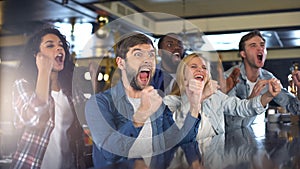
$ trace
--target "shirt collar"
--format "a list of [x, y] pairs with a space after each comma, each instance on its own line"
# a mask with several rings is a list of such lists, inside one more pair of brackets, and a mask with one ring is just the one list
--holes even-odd
[[120, 81], [111, 89], [112, 98], [117, 101], [122, 100], [125, 98], [123, 97], [127, 97], [126, 94], [124, 86], [122, 82], [122, 80], [118, 80]]
[[[238, 66], [240, 67], [240, 71], [242, 79], [244, 79], [246, 82], [247, 79], [245, 67], [244, 63], [243, 62]], [[262, 75], [262, 70], [261, 72], [262, 68], [259, 69], [259, 74], [258, 79], [261, 79]]]

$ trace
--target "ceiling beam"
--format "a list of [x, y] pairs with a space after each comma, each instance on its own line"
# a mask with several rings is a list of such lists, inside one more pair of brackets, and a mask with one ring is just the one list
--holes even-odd
[[[233, 31], [244, 30], [259, 29], [263, 29], [272, 28], [272, 29], [288, 27], [300, 27], [300, 12], [286, 12], [284, 13], [269, 14], [249, 15], [238, 16], [224, 17], [209, 18], [195, 19], [191, 19], [185, 20], [188, 24], [186, 25], [187, 29], [196, 28], [200, 29], [200, 31], [205, 32], [216, 32]], [[161, 33], [172, 32], [181, 32], [183, 27], [183, 22], [181, 21], [171, 20], [173, 21], [165, 21], [157, 22], [155, 27], [157, 31], [158, 29]]]

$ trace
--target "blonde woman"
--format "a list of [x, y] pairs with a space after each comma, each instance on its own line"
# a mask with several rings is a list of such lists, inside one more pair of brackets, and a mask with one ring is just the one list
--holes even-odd
[[174, 119], [178, 126], [180, 126], [189, 111], [193, 112], [197, 112], [202, 116], [198, 130], [197, 139], [209, 137], [220, 134], [225, 132], [224, 114], [244, 117], [257, 115], [266, 111], [268, 103], [277, 95], [280, 93], [281, 89], [279, 80], [275, 79], [270, 79], [268, 83], [268, 92], [248, 100], [241, 100], [236, 97], [230, 97], [215, 88], [216, 84], [216, 81], [211, 80], [210, 67], [210, 63], [200, 54], [193, 53], [184, 58], [178, 66], [176, 76], [178, 86], [174, 88], [172, 93], [164, 98], [165, 103], [174, 114], [173, 115]]

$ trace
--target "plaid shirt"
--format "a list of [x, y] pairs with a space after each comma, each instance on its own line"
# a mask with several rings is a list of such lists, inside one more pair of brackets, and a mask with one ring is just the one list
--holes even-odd
[[[54, 127], [54, 101], [52, 97], [49, 97], [48, 104], [42, 104], [33, 91], [30, 87], [29, 83], [25, 79], [15, 81], [13, 88], [13, 109], [15, 113], [14, 124], [16, 128], [20, 128], [24, 130], [20, 139], [18, 145], [17, 149], [13, 157], [11, 168], [17, 169], [22, 168], [40, 168], [42, 163], [43, 158], [47, 148], [50, 138], [51, 133]], [[80, 144], [74, 143], [76, 144], [70, 144], [76, 147], [75, 149], [72, 148], [76, 155], [76, 164], [78, 168], [84, 168], [83, 161], [79, 162], [79, 160], [83, 160], [83, 156], [79, 158], [77, 153], [84, 153], [78, 150]], [[80, 133], [79, 130], [81, 126], [77, 122], [77, 127], [74, 127], [74, 122], [70, 128], [77, 128], [77, 134]], [[71, 141], [76, 142], [80, 140], [80, 136], [79, 139], [71, 139]], [[83, 142], [83, 136], [82, 139]]]

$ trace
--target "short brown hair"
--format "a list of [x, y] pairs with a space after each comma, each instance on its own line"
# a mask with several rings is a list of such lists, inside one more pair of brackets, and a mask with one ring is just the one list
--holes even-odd
[[245, 42], [250, 39], [256, 36], [259, 36], [264, 42], [266, 41], [263, 37], [259, 30], [256, 30], [252, 31], [248, 33], [242, 37], [239, 43], [239, 52], [244, 51], [245, 49]]
[[116, 47], [116, 56], [121, 58], [126, 59], [126, 55], [130, 48], [137, 45], [142, 44], [149, 44], [153, 46], [154, 49], [154, 47], [153, 43], [151, 39], [145, 35], [141, 33], [136, 33], [136, 32], [128, 34], [127, 34], [120, 38], [122, 39], [115, 45]]

